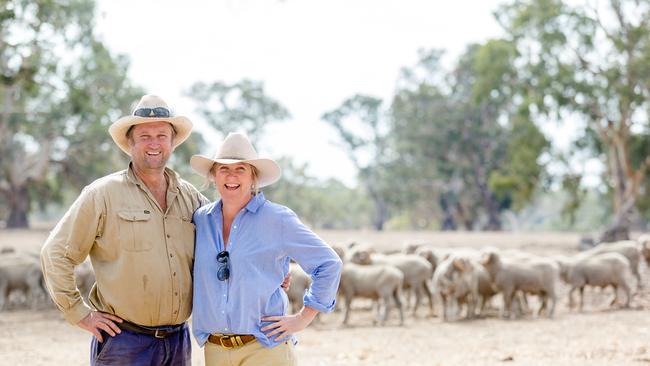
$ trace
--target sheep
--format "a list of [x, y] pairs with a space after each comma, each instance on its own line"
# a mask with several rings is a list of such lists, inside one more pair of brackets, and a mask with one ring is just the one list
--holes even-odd
[[603, 253], [596, 255], [579, 255], [572, 258], [562, 258], [557, 260], [560, 266], [560, 275], [563, 281], [570, 285], [571, 289], [569, 293], [569, 307], [574, 308], [574, 302], [573, 295], [575, 290], [579, 290], [580, 296], [579, 311], [583, 310], [584, 289], [586, 285], [604, 288], [610, 285], [614, 288], [614, 298], [610, 304], [611, 306], [618, 301], [618, 288], [622, 288], [626, 295], [626, 300], [624, 307], [629, 307], [631, 296], [630, 287], [627, 280], [627, 276], [632, 276], [629, 260], [620, 253], [610, 252], [612, 253]]
[[404, 280], [404, 276], [401, 271], [394, 267], [389, 265], [360, 265], [353, 263], [344, 263], [342, 270], [339, 288], [339, 293], [344, 298], [345, 310], [343, 324], [346, 325], [348, 321], [351, 308], [352, 299], [356, 297], [361, 297], [376, 300], [381, 300], [383, 307], [383, 312], [380, 311], [382, 307], [377, 307], [377, 320], [380, 325], [384, 325], [388, 317], [390, 310], [391, 298], [393, 299], [400, 315], [400, 325], [404, 324], [404, 317], [401, 299], [401, 292]]
[[650, 234], [645, 234], [640, 236], [636, 239], [639, 244], [641, 254], [645, 260], [647, 265], [650, 266]]
[[344, 247], [336, 245], [332, 245], [332, 248], [342, 261], [345, 257], [345, 253], [346, 251]]
[[436, 255], [432, 249], [424, 247], [420, 247], [415, 250], [414, 254], [418, 255], [426, 259], [432, 266], [432, 269], [435, 273], [435, 270], [438, 264], [439, 260], [438, 256]]
[[401, 252], [405, 254], [416, 254], [418, 250], [424, 249], [428, 249], [433, 245], [430, 243], [425, 242], [421, 241], [407, 241], [402, 244], [402, 248]]
[[585, 255], [595, 255], [613, 252], [621, 254], [626, 257], [630, 264], [630, 268], [637, 281], [637, 289], [642, 289], [642, 284], [641, 277], [638, 269], [641, 253], [638, 242], [631, 240], [624, 240], [610, 243], [602, 243], [591, 249], [581, 252]]
[[451, 255], [440, 263], [433, 275], [433, 283], [434, 293], [442, 299], [443, 313], [443, 320], [449, 320], [452, 306], [452, 304], [456, 304], [467, 303], [467, 318], [472, 318], [475, 314], [475, 308], [478, 301], [478, 275], [474, 268], [473, 264], [467, 259]]
[[433, 274], [433, 270], [431, 264], [425, 259], [417, 255], [403, 254], [399, 253], [388, 255], [373, 253], [369, 251], [360, 249], [356, 249], [348, 253], [348, 259], [353, 263], [365, 265], [372, 264], [384, 264], [391, 265], [399, 269], [404, 274], [404, 288], [412, 289], [415, 293], [416, 299], [413, 310], [413, 315], [417, 316], [417, 309], [420, 303], [423, 291], [429, 300], [430, 316], [433, 316], [433, 300], [431, 291], [429, 287], [429, 282]]
[[11, 293], [16, 290], [20, 290], [24, 292], [27, 303], [34, 309], [38, 306], [39, 302], [46, 298], [46, 294], [43, 285], [43, 277], [40, 266], [40, 262], [32, 256], [22, 253], [15, 253], [13, 254], [5, 254], [0, 257], [0, 311], [3, 310]]
[[292, 314], [302, 309], [304, 304], [303, 299], [306, 290], [311, 286], [312, 280], [310, 276], [296, 263], [290, 263], [290, 268], [289, 272], [291, 276], [291, 285], [287, 290], [287, 294], [291, 307]]
[[[542, 304], [538, 312], [539, 316], [545, 308], [549, 318], [553, 316], [556, 303], [556, 280], [559, 275], [559, 268], [553, 261], [541, 258], [531, 258], [527, 260], [508, 260], [502, 259], [500, 254], [492, 250], [489, 250], [484, 253], [481, 263], [486, 269], [497, 288], [502, 292], [504, 304], [502, 310], [502, 318], [510, 318], [512, 315], [512, 301], [517, 291], [539, 295], [542, 300]], [[547, 310], [549, 298], [551, 303]]]

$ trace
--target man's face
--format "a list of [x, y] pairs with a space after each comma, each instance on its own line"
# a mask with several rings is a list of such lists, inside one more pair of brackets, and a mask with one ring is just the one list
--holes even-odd
[[173, 130], [171, 125], [167, 122], [152, 122], [133, 126], [129, 140], [129, 151], [131, 155], [134, 166], [140, 170], [151, 169], [159, 170], [164, 168], [169, 158], [172, 151]]

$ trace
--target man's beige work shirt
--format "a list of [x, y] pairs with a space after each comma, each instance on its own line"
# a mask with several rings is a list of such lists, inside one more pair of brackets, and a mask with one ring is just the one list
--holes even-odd
[[[135, 174], [131, 165], [128, 169], [100, 178], [86, 187], [49, 236], [42, 250], [41, 261], [47, 286], [56, 304], [70, 323], [76, 324], [91, 311], [91, 307], [99, 311], [114, 314], [128, 321], [145, 326], [172, 325], [182, 323], [190, 316], [192, 305], [192, 269], [194, 254], [195, 227], [191, 221], [194, 210], [209, 201], [190, 184], [180, 179], [172, 169], [166, 169], [165, 173], [168, 180], [167, 201], [167, 211], [163, 212], [149, 189]], [[96, 277], [96, 283], [89, 296], [90, 307], [84, 303], [75, 285], [73, 272], [74, 266], [83, 262], [89, 254]]]

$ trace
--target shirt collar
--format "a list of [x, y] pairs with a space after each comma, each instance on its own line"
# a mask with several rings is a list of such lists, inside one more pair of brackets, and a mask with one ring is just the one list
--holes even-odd
[[264, 203], [266, 201], [263, 193], [262, 192], [258, 192], [257, 194], [252, 197], [252, 198], [245, 207], [249, 212], [256, 213], [257, 211]]
[[[170, 168], [166, 167], [164, 169], [164, 173], [167, 179], [168, 183], [168, 191], [173, 191], [178, 190], [178, 174]], [[132, 162], [130, 162], [127, 169], [127, 179], [128, 181], [137, 185], [145, 185], [144, 183], [135, 173]]]

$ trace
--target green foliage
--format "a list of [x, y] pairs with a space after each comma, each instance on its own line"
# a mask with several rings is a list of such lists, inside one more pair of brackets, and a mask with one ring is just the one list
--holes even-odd
[[614, 225], [624, 225], [633, 211], [629, 209], [639, 202], [647, 184], [646, 172], [650, 164], [648, 152], [637, 143], [644, 140], [649, 127], [647, 112], [650, 106], [650, 2], [634, 0], [612, 0], [601, 3], [578, 3], [560, 0], [517, 0], [504, 5], [497, 13], [497, 17], [511, 37], [519, 54], [516, 62], [521, 65], [521, 84], [529, 86], [528, 100], [541, 115], [561, 120], [570, 113], [587, 122], [586, 143], [576, 145], [603, 159], [603, 164], [608, 168], [603, 181], [611, 192], [615, 211]]
[[539, 187], [544, 171], [544, 166], [538, 163], [539, 157], [549, 146], [547, 139], [533, 122], [525, 118], [519, 118], [515, 116], [511, 121], [509, 128], [506, 154], [508, 161], [503, 167], [492, 172], [489, 178], [489, 186], [501, 201], [507, 200], [512, 202], [512, 206], [515, 211], [520, 210], [533, 200], [535, 191]]
[[219, 81], [211, 83], [198, 82], [192, 85], [188, 94], [197, 104], [196, 111], [208, 121], [211, 126], [225, 136], [229, 133], [242, 130], [247, 134], [251, 141], [255, 145], [268, 123], [290, 119], [290, 113], [282, 104], [266, 94], [262, 82], [245, 79], [233, 84], [229, 84]]
[[[546, 139], [529, 117], [524, 91], [517, 87], [518, 73], [514, 63], [517, 53], [512, 43], [505, 40], [492, 40], [483, 45], [470, 45], [458, 61], [453, 71], [447, 74], [439, 65], [440, 51], [420, 52], [424, 57], [416, 66], [403, 72], [392, 106], [392, 142], [400, 162], [405, 162], [401, 175], [403, 183], [397, 189], [401, 198], [396, 204], [404, 210], [410, 208], [423, 213], [423, 205], [440, 205], [438, 210], [427, 209], [429, 215], [437, 215], [442, 228], [456, 229], [460, 224], [469, 229], [474, 228], [477, 220], [486, 220], [485, 228], [500, 229], [499, 211], [509, 208], [519, 210], [531, 201], [544, 169], [537, 161], [548, 146]], [[419, 226], [431, 226], [426, 219]]]
[[373, 202], [374, 210], [374, 227], [378, 230], [382, 230], [389, 214], [389, 209], [387, 198], [392, 192], [394, 184], [389, 178], [391, 177], [388, 167], [390, 154], [388, 144], [389, 128], [387, 120], [381, 108], [382, 100], [366, 95], [357, 94], [343, 101], [341, 105], [335, 109], [324, 113], [321, 118], [332, 126], [338, 134], [341, 140], [341, 146], [346, 152], [350, 160], [358, 170], [359, 181]]
[[94, 1], [86, 0], [61, 2], [47, 1], [16, 1], [0, 2], [0, 100], [3, 106], [0, 118], [0, 192], [9, 208], [8, 226], [26, 226], [31, 200], [43, 203], [43, 199], [55, 201], [62, 199], [64, 189], [78, 189], [94, 178], [112, 170], [116, 165], [125, 166], [125, 160], [111, 142], [107, 130], [109, 123], [125, 112], [142, 91], [133, 87], [126, 78], [128, 63], [124, 57], [111, 55], [105, 47], [94, 35]]

